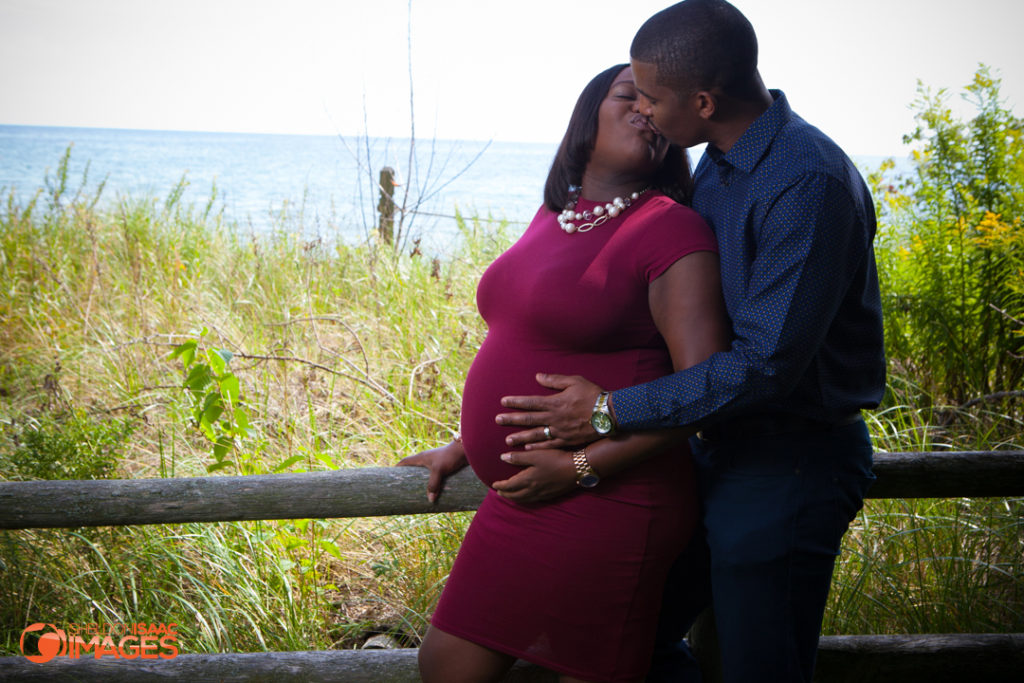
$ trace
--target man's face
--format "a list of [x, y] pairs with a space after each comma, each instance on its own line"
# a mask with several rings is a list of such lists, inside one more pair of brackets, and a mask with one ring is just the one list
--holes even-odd
[[682, 97], [669, 87], [660, 84], [657, 78], [657, 65], [632, 59], [631, 64], [636, 89], [640, 95], [639, 110], [659, 133], [672, 142], [683, 147], [691, 147], [706, 141], [703, 131], [704, 120], [698, 115], [697, 108], [691, 97]]

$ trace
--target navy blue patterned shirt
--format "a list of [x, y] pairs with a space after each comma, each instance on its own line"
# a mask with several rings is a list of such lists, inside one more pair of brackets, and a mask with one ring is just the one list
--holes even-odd
[[832, 140], [792, 112], [782, 91], [772, 91], [775, 102], [747, 129], [726, 154], [709, 144], [696, 169], [693, 206], [713, 229], [719, 244], [724, 297], [735, 335], [729, 350], [715, 354], [705, 362], [654, 381], [612, 392], [612, 406], [620, 429], [629, 430], [711, 423], [719, 419], [752, 414], [779, 413], [829, 421], [840, 419], [859, 409], [877, 407], [885, 386], [885, 365], [880, 298], [872, 243], [876, 228], [872, 197], [853, 163]]

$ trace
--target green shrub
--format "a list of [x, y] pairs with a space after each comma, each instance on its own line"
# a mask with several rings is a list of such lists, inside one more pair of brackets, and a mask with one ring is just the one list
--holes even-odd
[[893, 184], [883, 179], [891, 163], [874, 176], [879, 215], [878, 261], [882, 289], [888, 353], [895, 373], [913, 377], [923, 391], [919, 399], [930, 397], [958, 406], [983, 396], [1013, 390], [1024, 381], [1024, 325], [1019, 314], [1024, 310], [1024, 272], [1021, 249], [1024, 244], [1024, 123], [1005, 107], [999, 95], [999, 81], [981, 66], [963, 97], [976, 108], [976, 115], [967, 122], [955, 118], [944, 90], [935, 93], [921, 85], [915, 105], [918, 127], [904, 142], [913, 145], [911, 176]]
[[31, 480], [78, 479], [102, 479], [111, 477], [116, 471], [124, 447], [135, 427], [129, 419], [115, 419], [101, 420], [79, 409], [55, 415], [46, 415], [9, 428], [8, 445], [0, 453], [0, 474], [10, 478]]

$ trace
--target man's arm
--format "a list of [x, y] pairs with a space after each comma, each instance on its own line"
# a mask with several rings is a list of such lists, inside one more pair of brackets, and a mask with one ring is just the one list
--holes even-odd
[[[697, 423], [711, 415], [724, 416], [757, 406], [787, 399], [818, 352], [861, 264], [870, 252], [872, 236], [847, 187], [827, 174], [805, 174], [778, 195], [756, 235], [757, 247], [747, 279], [740, 290], [746, 295], [730, 307], [734, 334], [731, 349], [685, 371], [613, 393], [617, 420], [624, 429], [653, 429], [667, 426]], [[742, 277], [743, 273], [726, 273], [724, 277]]]
[[[817, 351], [849, 287], [854, 273], [871, 248], [871, 236], [856, 211], [850, 192], [836, 180], [822, 174], [810, 174], [800, 178], [777, 197], [758, 234], [757, 253], [744, 289], [746, 296], [730, 308], [735, 337], [729, 351], [717, 353], [697, 365], [653, 381], [612, 392], [611, 403], [616, 422], [624, 430], [652, 429], [695, 424], [709, 415], [737, 411], [759, 402], [771, 402], [789, 394]], [[504, 407], [541, 411], [498, 415], [499, 424], [550, 427], [552, 435], [568, 444], [581, 443], [596, 436], [580, 424], [588, 419], [594, 403], [585, 404], [600, 391], [583, 379], [548, 376], [552, 383], [564, 383], [563, 392], [549, 397], [506, 397]], [[530, 429], [510, 435], [510, 444], [534, 442], [542, 430]], [[742, 274], [725, 273], [723, 277], [738, 277]]]

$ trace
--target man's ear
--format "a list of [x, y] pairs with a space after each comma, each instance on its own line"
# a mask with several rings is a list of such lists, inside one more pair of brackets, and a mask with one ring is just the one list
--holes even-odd
[[717, 99], [710, 91], [700, 90], [694, 96], [694, 106], [696, 107], [697, 113], [703, 120], [711, 120], [715, 113], [717, 106]]

